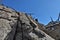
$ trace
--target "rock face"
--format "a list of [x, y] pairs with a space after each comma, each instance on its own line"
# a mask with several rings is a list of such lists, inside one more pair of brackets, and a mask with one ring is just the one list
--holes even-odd
[[[55, 40], [44, 32], [42, 31], [44, 27], [43, 26], [45, 26], [35, 21], [30, 15], [27, 15], [27, 13], [19, 12], [16, 11], [8, 7], [4, 6], [4, 5], [0, 5], [0, 40]], [[41, 28], [39, 29], [39, 28]], [[41, 30], [40, 30], [41, 29]]]
[[60, 19], [59, 21], [60, 17], [60, 13], [58, 19], [59, 20], [49, 22], [47, 26], [46, 24], [46, 33], [48, 34], [56, 40], [60, 40]]
[[4, 6], [0, 5], [0, 40], [4, 40], [7, 35], [12, 29], [12, 24], [13, 26], [16, 22], [15, 18], [16, 19], [18, 18], [15, 17], [11, 17], [14, 16], [18, 16], [16, 12], [13, 10], [13, 11], [10, 9]]

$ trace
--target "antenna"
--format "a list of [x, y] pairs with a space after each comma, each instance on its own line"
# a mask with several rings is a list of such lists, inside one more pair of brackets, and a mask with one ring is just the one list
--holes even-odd
[[51, 16], [50, 16], [52, 23], [53, 21], [53, 20]]
[[57, 20], [58, 22], [60, 18], [60, 12]]

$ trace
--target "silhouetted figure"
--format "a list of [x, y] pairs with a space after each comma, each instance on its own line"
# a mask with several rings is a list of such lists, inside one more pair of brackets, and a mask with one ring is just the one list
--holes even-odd
[[36, 19], [34, 20], [38, 22], [38, 19]]

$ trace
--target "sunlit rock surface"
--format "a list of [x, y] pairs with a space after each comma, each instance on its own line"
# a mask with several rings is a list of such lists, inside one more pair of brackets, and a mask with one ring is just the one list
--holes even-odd
[[[54, 40], [54, 39], [43, 31], [44, 29], [44, 25], [35, 21], [32, 17], [32, 16], [29, 15], [23, 12], [18, 12], [15, 10], [3, 5], [0, 5], [0, 40]], [[40, 31], [40, 29], [41, 29], [41, 30]]]

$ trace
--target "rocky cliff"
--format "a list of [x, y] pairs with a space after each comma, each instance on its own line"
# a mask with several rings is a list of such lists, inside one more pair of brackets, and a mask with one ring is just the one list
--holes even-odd
[[[17, 12], [17, 11], [6, 6], [3, 5], [0, 5], [0, 40], [42, 40], [43, 39], [43, 40], [46, 40], [47, 39], [47, 40], [53, 40], [53, 38], [50, 37], [49, 35], [48, 35], [44, 32], [42, 30], [44, 30], [44, 25], [39, 23], [40, 23], [33, 19], [31, 15], [28, 15], [27, 13], [24, 13], [24, 12]], [[39, 29], [39, 28], [41, 28]], [[41, 29], [41, 30], [40, 30]]]

